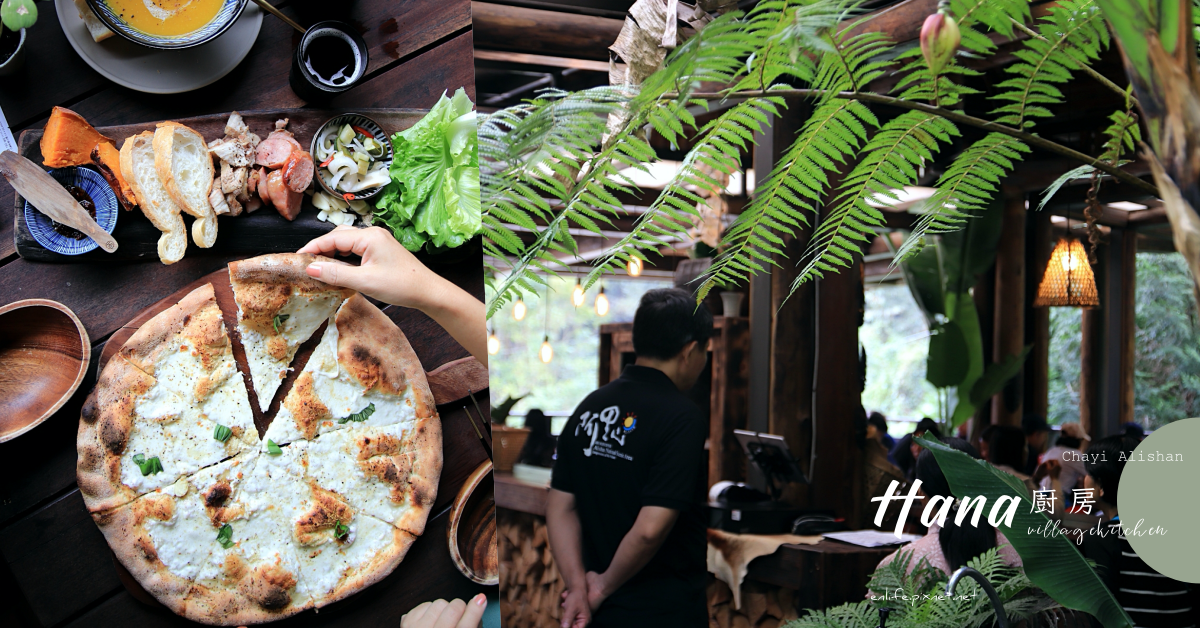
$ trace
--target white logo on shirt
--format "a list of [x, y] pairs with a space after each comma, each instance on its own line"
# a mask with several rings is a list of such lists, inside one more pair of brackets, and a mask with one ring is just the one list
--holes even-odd
[[619, 422], [620, 410], [618, 406], [610, 406], [597, 413], [586, 411], [580, 415], [580, 421], [575, 430], [575, 436], [579, 435], [581, 431], [591, 437], [589, 446], [583, 449], [583, 454], [589, 458], [594, 453], [602, 457], [632, 459], [628, 455], [615, 450], [608, 444], [609, 440], [615, 441], [617, 445], [621, 446], [625, 444], [626, 432]]

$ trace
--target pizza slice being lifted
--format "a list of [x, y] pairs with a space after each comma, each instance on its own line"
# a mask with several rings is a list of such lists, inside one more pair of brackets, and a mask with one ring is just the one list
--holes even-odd
[[273, 254], [229, 263], [230, 278], [238, 311], [238, 331], [246, 352], [247, 364], [260, 409], [265, 412], [286, 375], [300, 345], [310, 338], [354, 291], [331, 286], [307, 276], [305, 269], [311, 262], [342, 263], [331, 259], [304, 254]]

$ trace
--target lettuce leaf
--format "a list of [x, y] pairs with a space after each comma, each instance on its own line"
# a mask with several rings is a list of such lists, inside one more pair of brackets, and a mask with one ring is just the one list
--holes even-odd
[[394, 154], [390, 172], [392, 181], [380, 195], [376, 203], [375, 215], [390, 228], [398, 241], [414, 252], [424, 246], [434, 249], [454, 248], [463, 244], [481, 231], [481, 210], [476, 117], [472, 103], [461, 87], [452, 97], [442, 96], [428, 114], [410, 128], [391, 136]]

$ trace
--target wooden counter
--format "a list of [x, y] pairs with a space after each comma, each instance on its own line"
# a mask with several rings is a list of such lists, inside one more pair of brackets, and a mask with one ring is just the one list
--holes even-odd
[[[747, 579], [765, 584], [795, 590], [797, 607], [803, 609], [817, 608], [821, 609], [863, 599], [870, 575], [881, 560], [896, 548], [866, 548], [831, 540], [824, 540], [815, 545], [783, 545], [774, 554], [757, 558], [750, 562]], [[498, 507], [541, 517], [545, 516], [547, 488], [518, 480], [510, 474], [498, 473], [496, 477], [496, 502]]]

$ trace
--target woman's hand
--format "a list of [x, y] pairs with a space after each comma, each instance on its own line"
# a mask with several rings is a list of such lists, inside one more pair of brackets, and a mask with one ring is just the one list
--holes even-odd
[[436, 302], [449, 283], [428, 269], [384, 228], [376, 227], [362, 229], [340, 225], [332, 231], [309, 242], [298, 252], [330, 256], [355, 254], [363, 258], [360, 266], [314, 263], [307, 268], [308, 275], [331, 285], [350, 288], [386, 303], [423, 310], [432, 302]]
[[448, 602], [441, 599], [419, 605], [401, 618], [401, 628], [478, 628], [487, 603], [486, 596], [482, 593], [474, 597], [468, 604], [459, 599]]
[[386, 303], [420, 310], [432, 318], [444, 328], [482, 364], [487, 365], [485, 308], [483, 303], [449, 281], [431, 271], [397, 241], [388, 230], [376, 227], [363, 229], [341, 226], [310, 242], [298, 252], [330, 256], [356, 254], [363, 260], [359, 266], [314, 262], [305, 269], [308, 275], [331, 285], [353, 289]]

